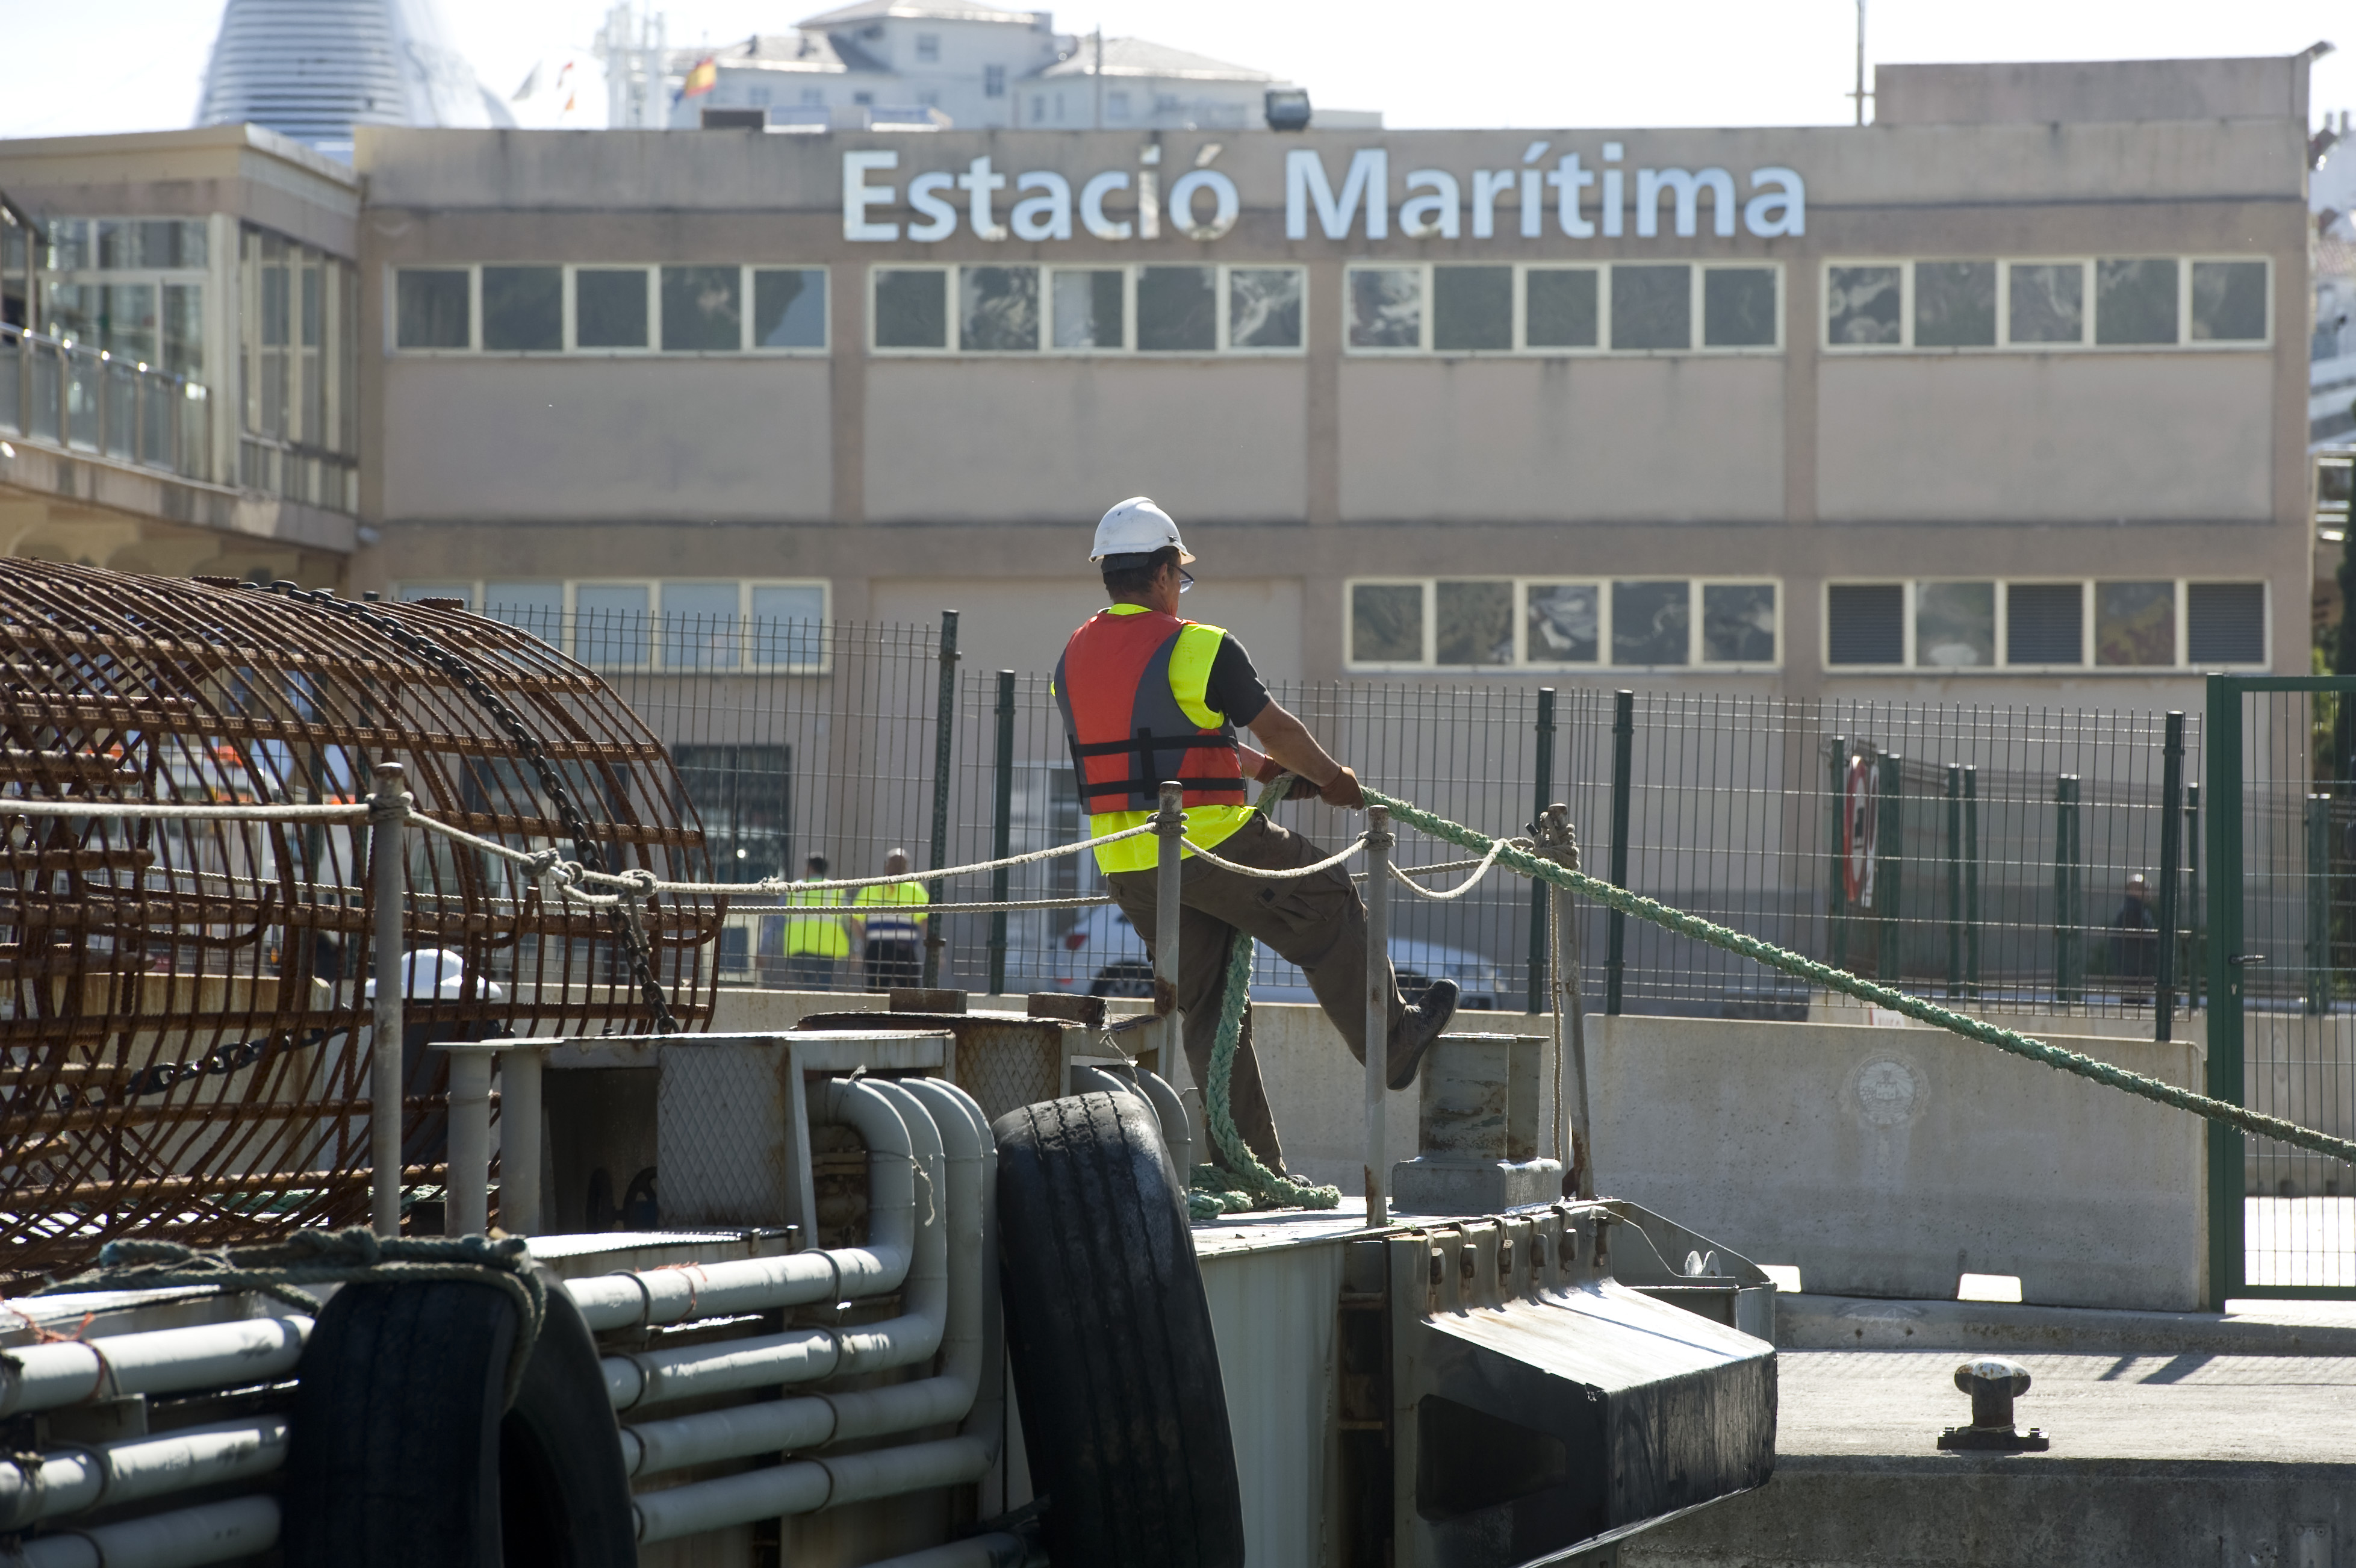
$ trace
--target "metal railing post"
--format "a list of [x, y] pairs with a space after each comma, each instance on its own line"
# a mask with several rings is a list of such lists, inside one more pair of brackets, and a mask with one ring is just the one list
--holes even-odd
[[2163, 746], [2163, 788], [2158, 922], [2155, 947], [2155, 1039], [2160, 1043], [2171, 1041], [2175, 1009], [2176, 961], [2175, 947], [2179, 920], [2179, 882], [2182, 856], [2184, 733], [2184, 713], [2172, 710], [2166, 714]]
[[[939, 671], [937, 703], [933, 800], [929, 848], [929, 869], [937, 872], [947, 865], [952, 752], [955, 721], [957, 638], [959, 612], [946, 608], [942, 613], [938, 654]], [[926, 921], [923, 985], [931, 989], [938, 984], [946, 940], [946, 919], [937, 915]], [[934, 876], [927, 885], [928, 896], [935, 904], [942, 902], [944, 880]]]
[[369, 813], [371, 875], [369, 884], [376, 982], [370, 1050], [372, 1224], [380, 1237], [396, 1237], [400, 1232], [404, 1099], [403, 1028], [406, 819], [410, 804], [402, 765], [384, 761], [375, 766]]
[[[1163, 781], [1159, 788], [1157, 826], [1159, 847], [1157, 865], [1155, 931], [1152, 946], [1155, 1011], [1163, 1016], [1160, 1030], [1158, 1068], [1162, 1078], [1175, 1083], [1176, 1064], [1183, 1060], [1183, 1019], [1179, 1006], [1183, 870], [1183, 786], [1174, 781]], [[1238, 931], [1236, 940], [1251, 940]]]
[[474, 1042], [453, 1042], [441, 1047], [448, 1058], [448, 1147], [445, 1183], [444, 1235], [456, 1236], [485, 1234], [488, 1230], [489, 1096], [492, 1065], [498, 1046]]
[[[2206, 1091], [2212, 1097], [2238, 1106], [2245, 1103], [2244, 1013], [2244, 965], [2243, 918], [2244, 691], [2233, 676], [2208, 675], [2203, 735], [2209, 876], [2204, 937], [2207, 1028]], [[2245, 1134], [2234, 1127], [2211, 1121], [2207, 1125], [2209, 1251], [2204, 1305], [2216, 1311], [2244, 1286], [2245, 1271]]]
[[1903, 867], [1902, 756], [1885, 752], [1879, 758], [1879, 819], [1876, 830], [1876, 866], [1874, 890], [1878, 919], [1877, 973], [1881, 980], [1894, 982], [1902, 977], [1901, 908]]
[[1366, 1144], [1365, 1173], [1366, 1223], [1370, 1226], [1387, 1225], [1387, 1027], [1392, 988], [1387, 955], [1391, 902], [1389, 868], [1394, 840], [1387, 807], [1369, 806], [1366, 836], [1367, 857], [1366, 908], [1366, 1011], [1364, 1070]]
[[2309, 793], [2305, 801], [2305, 844], [2306, 854], [2303, 1004], [2306, 1015], [2319, 1015], [2330, 1012], [2329, 863], [2329, 796]]
[[2079, 777], [2063, 773], [2055, 779], [2054, 856], [2052, 868], [2054, 900], [2053, 956], [2056, 1004], [2079, 1001], [2083, 988], [2079, 943], [2080, 933], [2078, 840]]
[[500, 1226], [510, 1234], [538, 1234], [542, 1227], [542, 1187], [541, 1180], [544, 1045], [538, 1041], [507, 1041], [499, 1058], [501, 1174], [499, 1198]]
[[[1530, 890], [1530, 931], [1528, 948], [1527, 1012], [1536, 1014], [1545, 1010], [1552, 954], [1547, 950], [1547, 893], [1545, 885], [1534, 881]], [[1556, 734], [1556, 689], [1541, 688], [1537, 691], [1533, 823], [1543, 819], [1548, 809], [1551, 791], [1551, 767]]]
[[[1011, 855], [1016, 675], [1011, 669], [998, 671], [997, 687], [993, 835], [993, 858], [1003, 859]], [[989, 994], [1001, 995], [1005, 992], [1007, 960], [1008, 912], [1001, 909], [991, 912], [989, 942]], [[1001, 867], [991, 873], [991, 901], [1003, 903], [1009, 897], [1010, 868]]]
[[1951, 762], [1945, 769], [1946, 830], [1946, 991], [1951, 999], [1960, 993], [1963, 966], [1963, 897], [1962, 876], [1963, 853], [1963, 767]]
[[1828, 842], [1831, 871], [1827, 904], [1827, 949], [1833, 967], [1847, 970], [1848, 962], [1845, 833], [1845, 795], [1848, 737], [1836, 735], [1832, 739], [1827, 800]]
[[[1633, 692], [1622, 689], [1614, 693], [1613, 750], [1612, 811], [1611, 880], [1615, 886], [1627, 888], [1633, 763]], [[1624, 913], [1615, 908], [1607, 914], [1606, 1014], [1618, 1016], [1622, 1010], [1626, 929]]]
[[2201, 897], [2201, 875], [2203, 840], [2201, 826], [2201, 784], [2190, 780], [2186, 784], [2183, 824], [2186, 868], [2185, 906], [2188, 911], [2186, 939], [2186, 1008], [2189, 1014], [2201, 1011], [2207, 997], [2207, 972], [2205, 955], [2206, 907]]
[[1965, 954], [1965, 962], [1967, 993], [1976, 998], [1980, 989], [1981, 965], [1979, 886], [1978, 808], [1976, 765], [1966, 765], [1964, 769], [1963, 790]]

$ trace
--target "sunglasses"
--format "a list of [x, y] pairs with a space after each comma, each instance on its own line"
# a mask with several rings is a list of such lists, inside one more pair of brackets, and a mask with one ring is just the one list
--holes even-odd
[[1192, 575], [1183, 566], [1179, 566], [1181, 580], [1178, 591], [1183, 594], [1190, 590], [1195, 584], [1195, 580]]

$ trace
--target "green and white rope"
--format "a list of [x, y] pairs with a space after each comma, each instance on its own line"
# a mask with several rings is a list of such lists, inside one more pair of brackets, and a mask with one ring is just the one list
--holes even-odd
[[1547, 860], [1369, 788], [1365, 798], [1391, 811], [1395, 820], [1468, 850], [1484, 851], [1496, 844], [1498, 861], [1511, 870], [1588, 897], [1612, 908], [1823, 986], [2074, 1075], [2249, 1133], [2356, 1165], [2355, 1143], [2167, 1083], [1962, 1014], [1717, 924]]

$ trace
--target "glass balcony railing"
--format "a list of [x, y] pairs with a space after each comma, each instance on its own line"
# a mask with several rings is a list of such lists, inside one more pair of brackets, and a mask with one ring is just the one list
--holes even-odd
[[0, 432], [201, 481], [212, 479], [211, 405], [203, 385], [72, 343], [0, 324]]

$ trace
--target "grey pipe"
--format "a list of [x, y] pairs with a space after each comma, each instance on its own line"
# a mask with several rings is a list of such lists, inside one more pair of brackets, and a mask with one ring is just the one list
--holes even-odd
[[[852, 1126], [868, 1139], [873, 1188], [884, 1200], [871, 1198], [870, 1232], [898, 1255], [905, 1312], [884, 1322], [842, 1330], [806, 1329], [679, 1349], [606, 1356], [602, 1363], [609, 1396], [616, 1409], [901, 1367], [928, 1359], [938, 1348], [947, 1313], [947, 1240], [941, 1214], [944, 1155], [939, 1133], [916, 1099], [885, 1079], [847, 1079], [830, 1084], [826, 1113]], [[921, 1212], [914, 1199], [921, 1170], [925, 1199]], [[892, 1192], [882, 1193], [886, 1174], [897, 1176]]]
[[961, 1090], [937, 1079], [905, 1079], [887, 1089], [906, 1101], [905, 1121], [935, 1129], [946, 1154], [945, 1211], [939, 1230], [946, 1237], [948, 1263], [945, 1321], [935, 1336], [944, 1354], [941, 1375], [879, 1389], [770, 1402], [626, 1426], [622, 1434], [626, 1468], [633, 1475], [653, 1474], [732, 1457], [816, 1447], [841, 1441], [915, 1430], [968, 1417], [984, 1391], [992, 1412], [1000, 1402], [987, 1352], [997, 1337], [996, 1297], [988, 1271], [994, 1251], [994, 1147], [980, 1108]]
[[538, 1041], [511, 1042], [498, 1058], [502, 1096], [500, 1125], [501, 1163], [500, 1204], [501, 1228], [512, 1235], [538, 1234], [541, 1228], [544, 1046]]
[[280, 1528], [280, 1508], [273, 1497], [252, 1495], [187, 1509], [42, 1537], [24, 1544], [16, 1556], [3, 1560], [8, 1568], [187, 1568], [254, 1556], [276, 1544]]
[[888, 1294], [899, 1288], [911, 1262], [914, 1222], [913, 1151], [905, 1126], [890, 1104], [861, 1080], [837, 1079], [829, 1084], [821, 1114], [859, 1130], [869, 1149], [870, 1242], [863, 1248], [809, 1251], [783, 1257], [714, 1263], [691, 1270], [669, 1269], [630, 1272], [567, 1282], [564, 1287], [593, 1331], [670, 1325], [690, 1320]]
[[80, 1512], [103, 1503], [112, 1506], [270, 1473], [284, 1463], [287, 1420], [273, 1413], [96, 1446], [62, 1448], [0, 1459], [0, 1531], [16, 1531], [40, 1520]]
[[444, 1235], [449, 1236], [483, 1235], [488, 1231], [489, 1098], [493, 1061], [491, 1049], [477, 1042], [455, 1043], [444, 1050], [448, 1062], [448, 1140]]
[[372, 938], [376, 979], [370, 1047], [372, 1225], [380, 1237], [399, 1235], [404, 1101], [403, 1003], [407, 979], [403, 960], [405, 946], [406, 819], [411, 800], [404, 789], [404, 768], [398, 763], [380, 762], [373, 770], [375, 791], [369, 802]]
[[244, 1386], [271, 1380], [296, 1367], [313, 1320], [289, 1316], [111, 1337], [87, 1342], [62, 1340], [15, 1348], [0, 1359], [0, 1416], [61, 1407], [98, 1397]]
[[971, 1537], [871, 1563], [867, 1568], [1019, 1568], [1029, 1560], [1030, 1549], [1022, 1539], [1008, 1533], [997, 1532]]
[[992, 1446], [973, 1436], [958, 1437], [859, 1454], [796, 1461], [713, 1480], [648, 1492], [635, 1499], [639, 1541], [646, 1543], [715, 1530], [755, 1520], [812, 1512], [822, 1508], [979, 1481], [997, 1457]]

